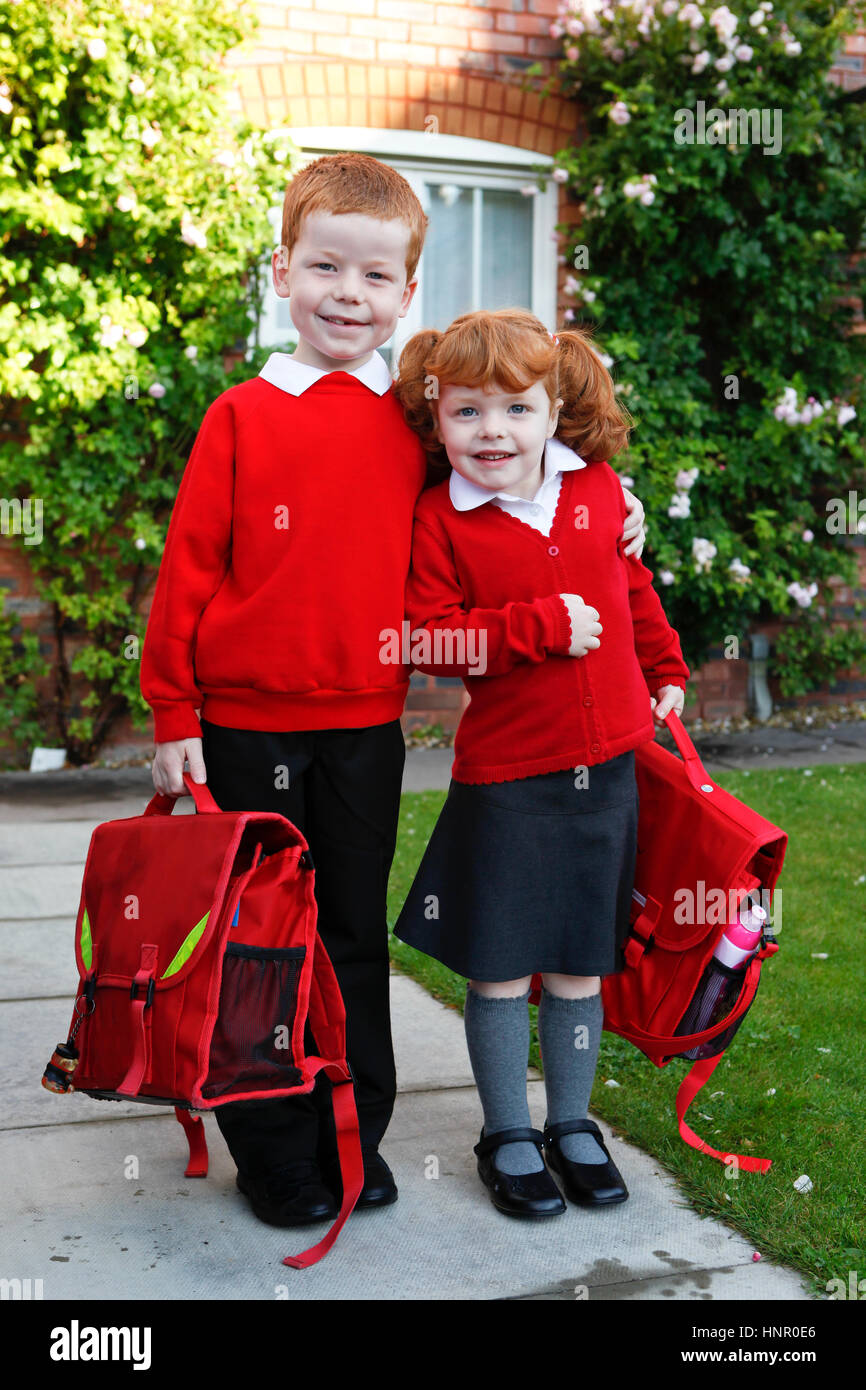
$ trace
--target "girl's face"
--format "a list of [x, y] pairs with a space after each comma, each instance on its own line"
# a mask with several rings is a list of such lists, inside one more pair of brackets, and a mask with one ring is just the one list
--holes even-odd
[[540, 381], [518, 394], [507, 393], [496, 387], [490, 390], [453, 384], [443, 385], [438, 400], [438, 436], [445, 448], [451, 465], [457, 473], [494, 493], [502, 491], [524, 498], [532, 498], [543, 482], [542, 458], [546, 440], [554, 434], [562, 401], [557, 399], [552, 410], [544, 384]]

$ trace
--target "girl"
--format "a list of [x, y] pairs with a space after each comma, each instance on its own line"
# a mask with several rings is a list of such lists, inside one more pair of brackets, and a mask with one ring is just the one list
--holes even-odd
[[[463, 314], [446, 330], [415, 334], [402, 351], [396, 388], [409, 424], [419, 433], [433, 468], [450, 466], [450, 476], [423, 494], [417, 505], [407, 603], [414, 665], [431, 674], [462, 677], [471, 698], [458, 726], [450, 791], [396, 926], [395, 935], [468, 978], [464, 1029], [485, 1120], [476, 1152], [479, 1174], [500, 1212], [529, 1219], [561, 1214], [566, 1206], [541, 1154], [573, 1202], [596, 1206], [624, 1201], [629, 1194], [595, 1123], [586, 1117], [602, 1031], [601, 976], [622, 969], [633, 881], [638, 813], [633, 749], [654, 737], [653, 721], [683, 707], [688, 667], [643, 563], [620, 549], [625, 506], [621, 484], [606, 460], [625, 445], [630, 427], [607, 372], [582, 331], [563, 331], [556, 338], [528, 311], [504, 309]], [[526, 1088], [529, 1035], [528, 996], [533, 973], [544, 980], [538, 1019], [547, 1103], [544, 1134], [531, 1127]]]

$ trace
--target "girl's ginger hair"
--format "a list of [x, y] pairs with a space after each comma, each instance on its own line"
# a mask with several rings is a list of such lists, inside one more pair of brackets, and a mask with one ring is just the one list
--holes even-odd
[[445, 330], [423, 330], [410, 337], [400, 355], [394, 389], [408, 424], [419, 437], [428, 455], [428, 481], [440, 480], [450, 468], [444, 447], [437, 436], [436, 402], [441, 387], [452, 384], [518, 393], [543, 380], [551, 405], [558, 399], [563, 400], [555, 435], [588, 463], [608, 459], [624, 448], [634, 421], [615, 395], [613, 382], [584, 329], [559, 330], [556, 341], [537, 317], [522, 308], [505, 308], [492, 311], [483, 310], [461, 315]]

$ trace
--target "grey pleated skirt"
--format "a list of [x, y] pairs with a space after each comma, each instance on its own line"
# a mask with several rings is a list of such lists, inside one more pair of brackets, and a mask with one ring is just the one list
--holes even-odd
[[496, 784], [472, 785], [453, 782], [394, 930], [397, 938], [431, 956], [464, 977], [489, 982], [510, 980], [545, 971], [576, 975], [605, 975], [622, 971], [634, 876], [639, 805], [633, 750], [587, 769], [585, 788], [573, 769]]

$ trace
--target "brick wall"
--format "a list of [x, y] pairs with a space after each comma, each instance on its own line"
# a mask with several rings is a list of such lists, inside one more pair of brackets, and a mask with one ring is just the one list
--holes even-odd
[[[479, 4], [439, 3], [434, 0], [278, 0], [256, 6], [261, 26], [249, 45], [229, 56], [232, 66], [262, 66], [302, 59], [323, 62], [339, 58], [356, 66], [385, 64], [444, 71], [467, 69], [502, 75], [515, 65], [525, 67], [537, 60], [549, 60], [559, 52], [559, 44], [549, 36], [549, 26], [557, 12], [556, 0], [496, 0]], [[336, 96], [364, 95], [345, 88], [342, 93], [334, 86]], [[368, 121], [363, 124], [387, 124], [381, 121]], [[297, 115], [298, 124], [308, 123]]]
[[830, 72], [831, 78], [847, 91], [857, 90], [866, 84], [866, 33], [859, 33], [848, 37], [844, 52], [839, 54]]

